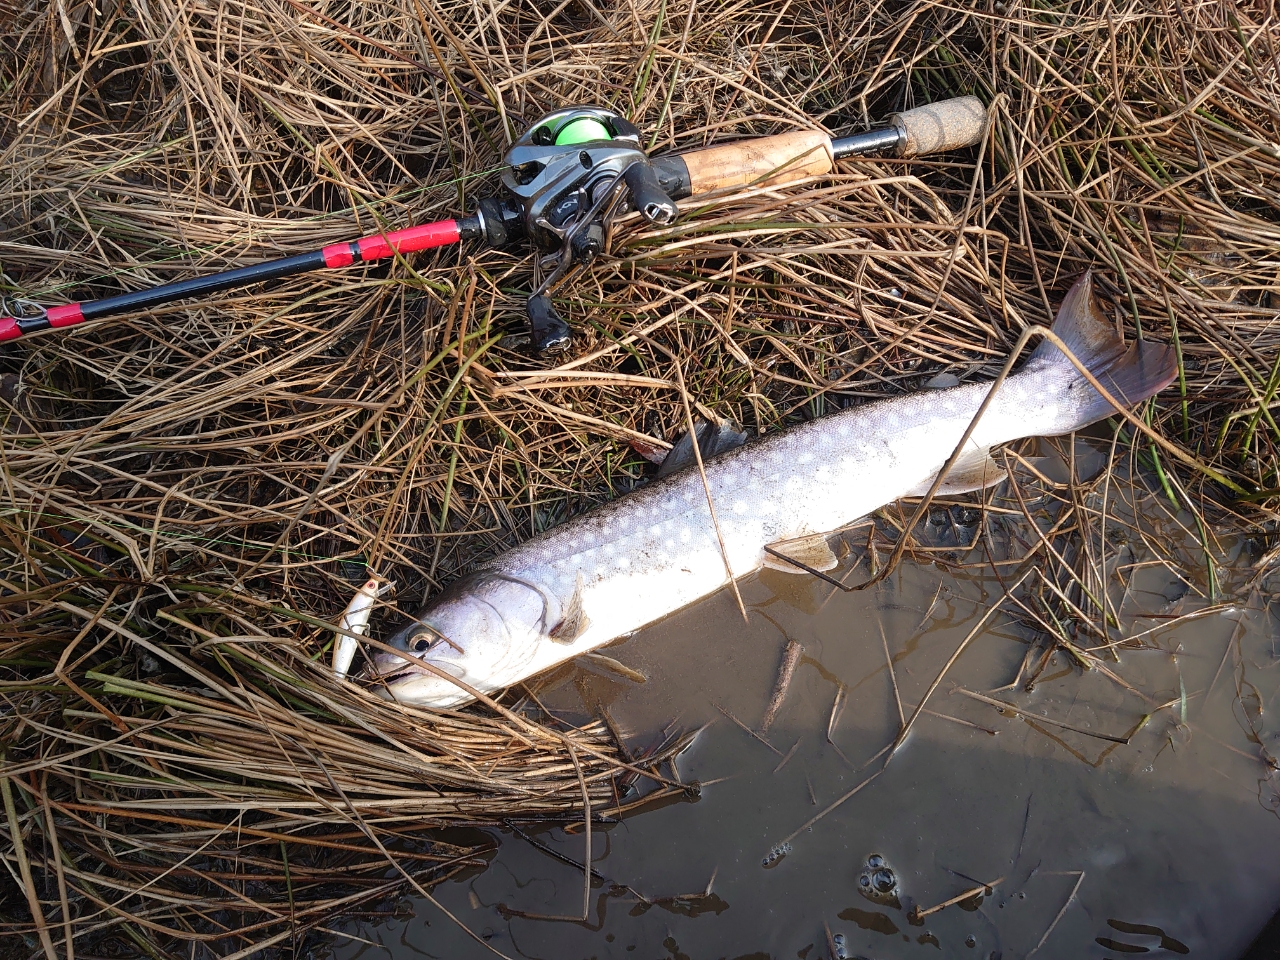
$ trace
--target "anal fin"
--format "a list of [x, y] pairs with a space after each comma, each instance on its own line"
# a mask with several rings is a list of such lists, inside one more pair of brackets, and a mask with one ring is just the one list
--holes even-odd
[[829, 543], [829, 534], [821, 533], [778, 542], [770, 545], [765, 554], [764, 567], [784, 573], [803, 574], [809, 572], [802, 567], [774, 554], [771, 550], [819, 572], [826, 572], [837, 567], [838, 561]]
[[[989, 447], [963, 453], [948, 472], [935, 495], [953, 495], [978, 491], [995, 485], [1006, 479], [1006, 472], [991, 456]], [[929, 479], [905, 493], [906, 497], [924, 497], [932, 485], [934, 478]]]

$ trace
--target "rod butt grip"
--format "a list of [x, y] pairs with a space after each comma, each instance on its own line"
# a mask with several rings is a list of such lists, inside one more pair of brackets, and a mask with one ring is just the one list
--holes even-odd
[[986, 123], [986, 108], [976, 96], [966, 96], [925, 105], [896, 115], [890, 118], [901, 134], [898, 156], [906, 158], [958, 149], [975, 145], [982, 137]]

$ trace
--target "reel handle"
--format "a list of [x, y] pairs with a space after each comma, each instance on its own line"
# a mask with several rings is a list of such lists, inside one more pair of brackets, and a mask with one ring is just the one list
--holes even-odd
[[778, 185], [832, 172], [836, 160], [877, 151], [904, 158], [949, 151], [974, 145], [981, 140], [986, 127], [986, 109], [977, 97], [967, 96], [922, 106], [891, 116], [885, 126], [834, 140], [820, 130], [800, 130], [766, 137], [744, 140], [671, 156], [655, 158], [650, 162], [672, 200], [728, 188], [751, 185]]

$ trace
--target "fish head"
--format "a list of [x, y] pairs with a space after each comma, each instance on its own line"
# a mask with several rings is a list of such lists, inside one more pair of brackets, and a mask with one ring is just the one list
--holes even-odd
[[474, 697], [450, 677], [485, 694], [500, 690], [521, 677], [546, 632], [547, 599], [536, 585], [514, 577], [485, 572], [457, 581], [422, 610], [414, 619], [385, 642], [398, 653], [380, 651], [374, 656], [371, 677], [380, 693], [408, 704], [440, 708], [460, 705]]

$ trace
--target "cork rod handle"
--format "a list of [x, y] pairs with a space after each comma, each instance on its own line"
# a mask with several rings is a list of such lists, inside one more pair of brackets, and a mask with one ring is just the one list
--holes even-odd
[[830, 139], [825, 132], [814, 130], [800, 130], [782, 134], [740, 141], [699, 150], [680, 155], [688, 170], [689, 194], [696, 195], [730, 187], [750, 185], [777, 185], [829, 173], [834, 165]]
[[960, 149], [979, 143], [986, 129], [987, 110], [976, 97], [966, 96], [922, 106], [891, 116], [886, 125], [835, 140], [820, 130], [799, 130], [777, 135], [740, 141], [653, 159], [652, 167], [660, 187], [674, 200], [728, 188], [753, 185], [780, 185], [832, 172], [836, 160], [876, 152], [906, 158]]

